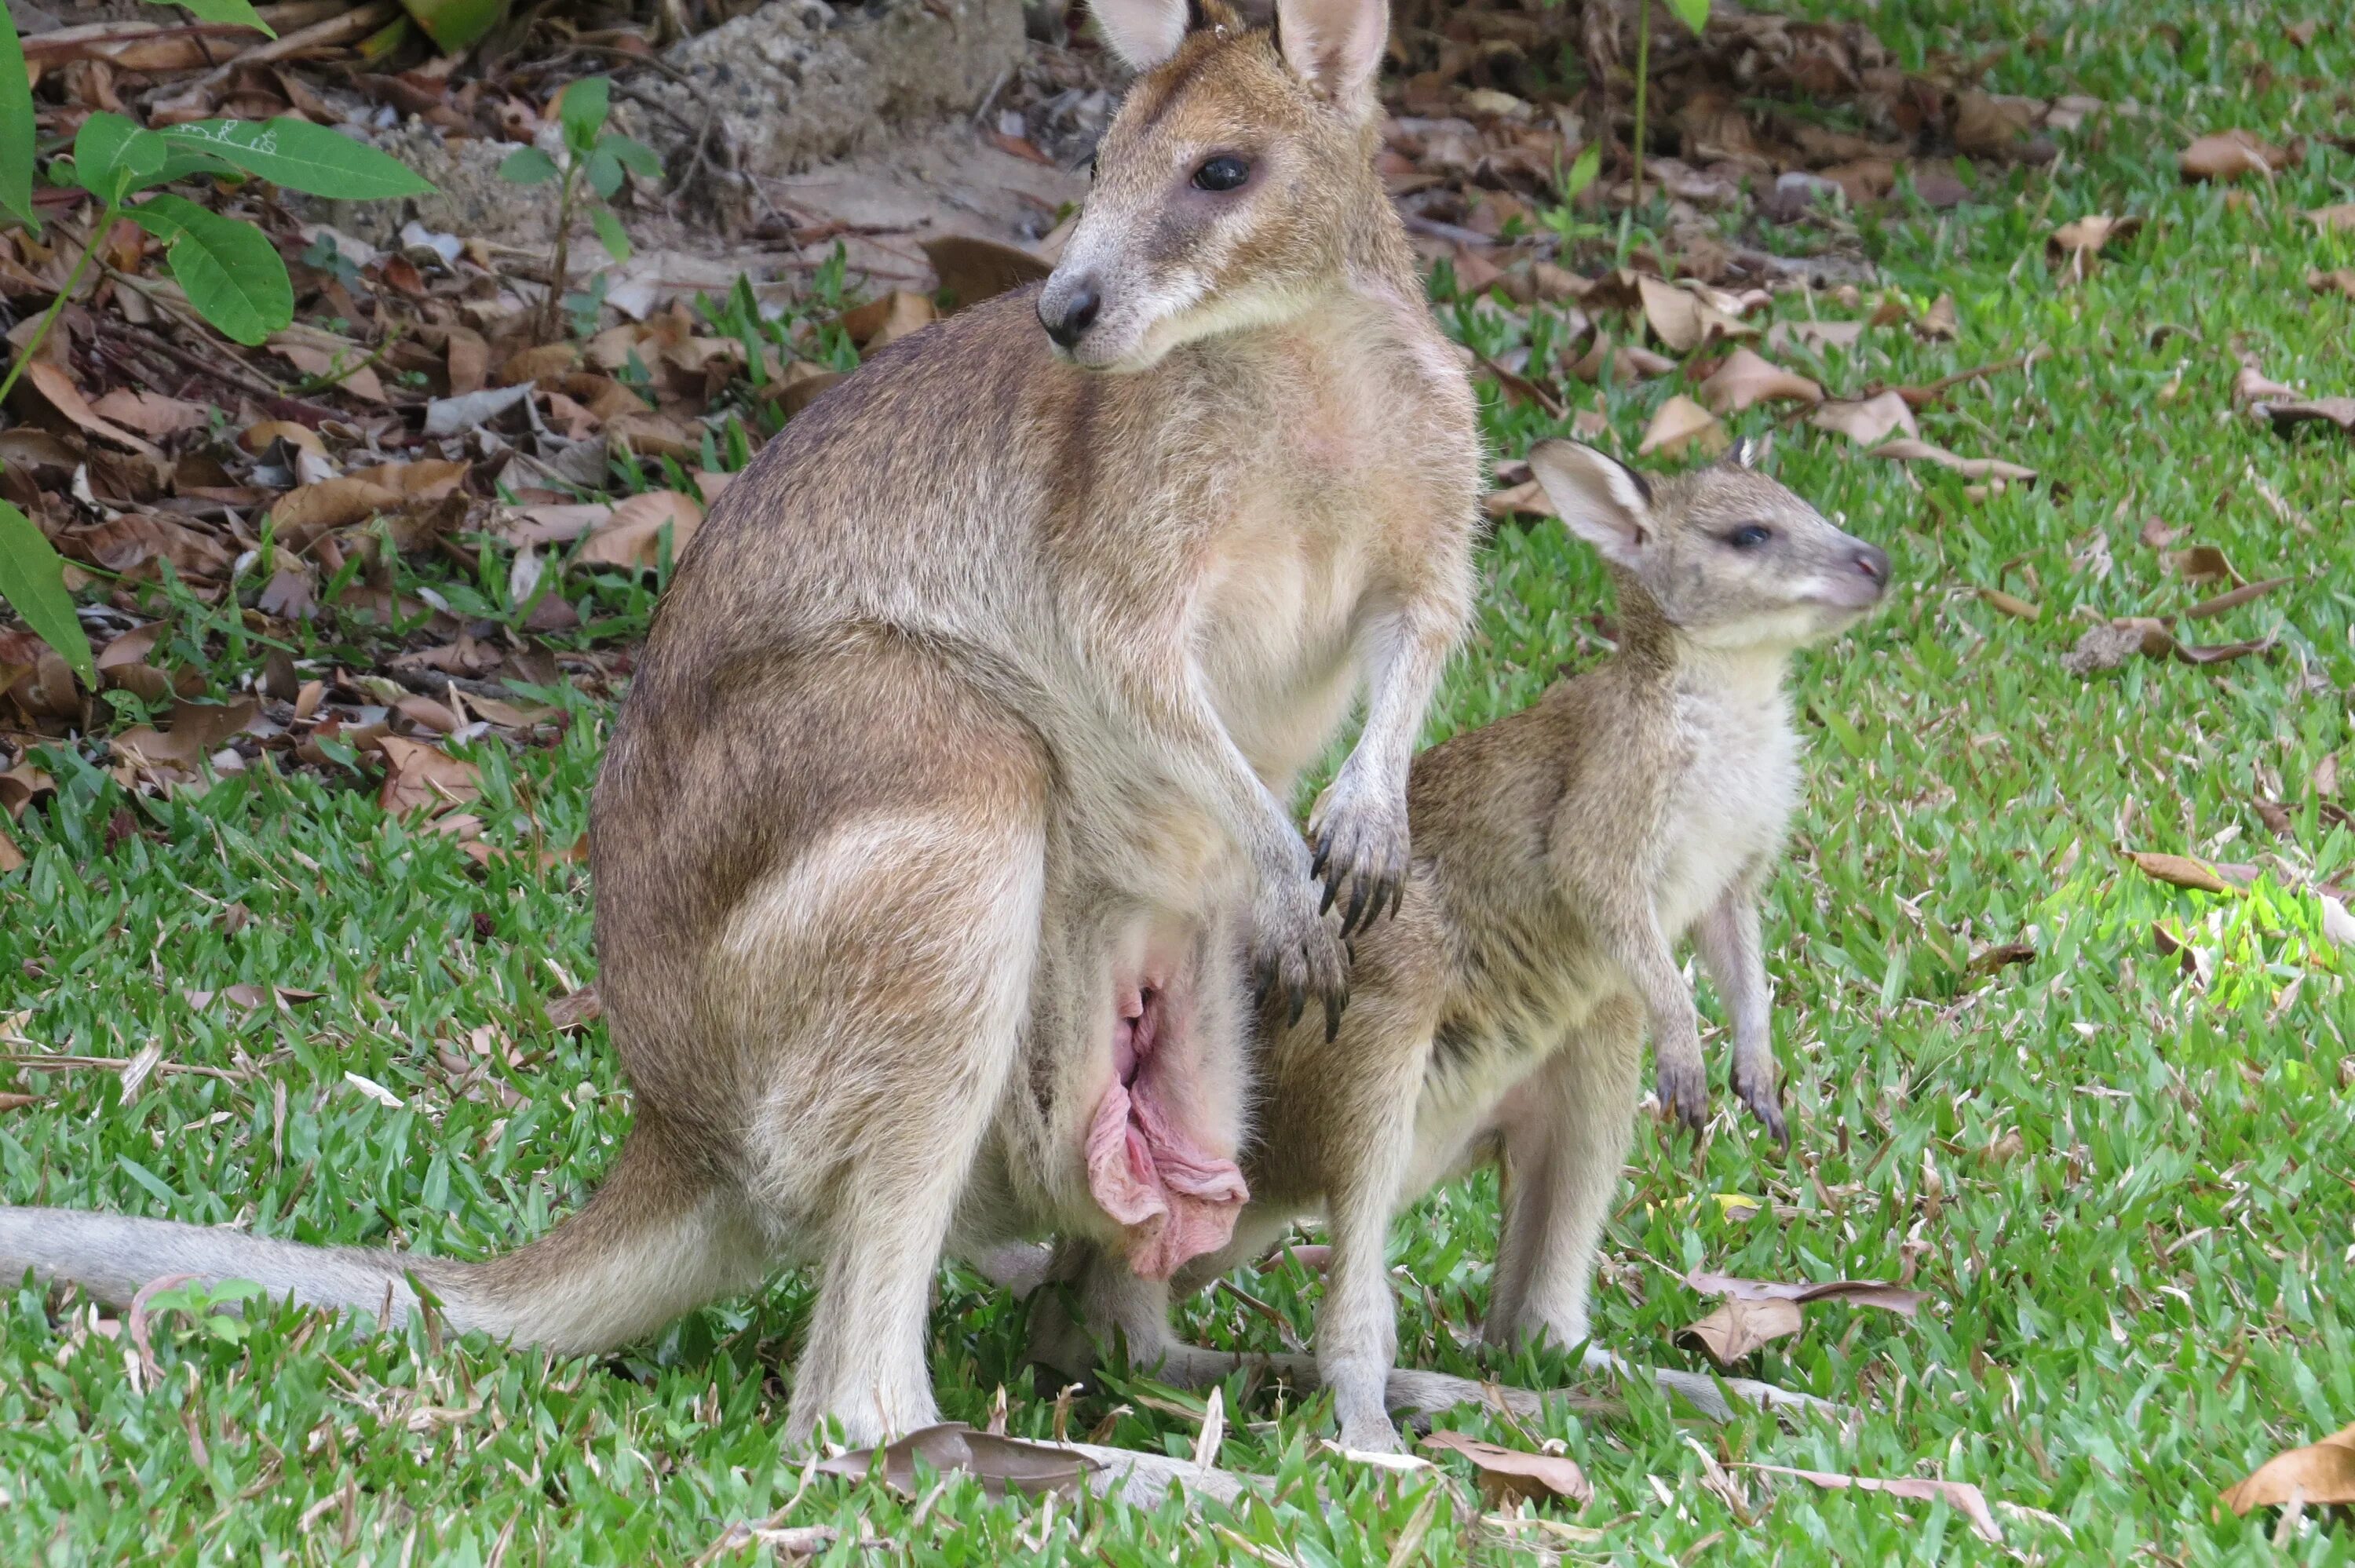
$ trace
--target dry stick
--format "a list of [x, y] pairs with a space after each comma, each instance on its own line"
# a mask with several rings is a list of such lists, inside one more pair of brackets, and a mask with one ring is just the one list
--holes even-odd
[[373, 0], [368, 4], [242, 51], [201, 78], [197, 85], [208, 89], [225, 79], [237, 66], [281, 60], [313, 48], [340, 45], [374, 31], [401, 14], [398, 0]]
[[[2040, 348], [2006, 361], [1979, 366], [1948, 376], [1918, 387], [1901, 387], [1894, 389], [1910, 407], [1922, 408], [1935, 402], [1943, 393], [1954, 387], [2029, 366], [2043, 351]], [[1885, 387], [1865, 396], [1877, 396], [1889, 389]]]

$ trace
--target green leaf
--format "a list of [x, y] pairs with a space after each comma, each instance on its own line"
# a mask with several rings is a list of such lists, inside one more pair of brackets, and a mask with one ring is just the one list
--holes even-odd
[[479, 39], [508, 14], [507, 0], [404, 0], [403, 8], [444, 55], [457, 56]]
[[560, 172], [557, 164], [547, 154], [534, 146], [526, 146], [510, 154], [501, 164], [498, 171], [501, 177], [512, 183], [527, 185], [543, 183], [558, 177]]
[[1601, 143], [1596, 141], [1588, 143], [1576, 157], [1564, 181], [1561, 196], [1566, 201], [1575, 196], [1590, 186], [1599, 173]]
[[101, 111], [93, 113], [81, 125], [74, 143], [73, 163], [75, 179], [83, 188], [104, 202], [112, 203], [148, 180], [162, 169], [169, 149], [163, 139], [122, 115]]
[[16, 30], [5, 5], [0, 5], [0, 206], [37, 231], [38, 218], [31, 199], [37, 140], [37, 128], [25, 58]]
[[608, 152], [629, 171], [649, 181], [659, 180], [663, 174], [663, 165], [658, 155], [644, 143], [625, 134], [613, 132], [598, 139], [597, 149], [602, 152]]
[[1700, 34], [1705, 27], [1710, 15], [1710, 0], [1668, 0], [1668, 8], [1694, 33]]
[[183, 144], [286, 188], [341, 199], [379, 199], [432, 193], [436, 187], [395, 159], [327, 127], [282, 116], [264, 122], [215, 120], [181, 124], [157, 133], [167, 142]]
[[250, 27], [274, 38], [279, 35], [261, 19], [249, 0], [149, 0], [155, 4], [176, 4], [206, 22]]
[[573, 81], [561, 94], [558, 114], [569, 145], [584, 154], [593, 149], [610, 111], [610, 82], [605, 77], [589, 77]]
[[124, 214], [167, 243], [173, 273], [200, 314], [222, 333], [240, 344], [254, 346], [292, 322], [293, 300], [291, 281], [274, 246], [258, 228], [217, 215], [182, 197], [161, 194]]
[[617, 263], [627, 263], [632, 254], [632, 245], [620, 222], [609, 209], [597, 207], [591, 213], [592, 226], [602, 246]]
[[40, 639], [61, 656], [88, 686], [97, 685], [91, 652], [63, 580], [63, 562], [37, 526], [16, 505], [0, 500], [0, 595]]
[[602, 197], [610, 200], [620, 191], [624, 176], [622, 164], [613, 154], [601, 146], [591, 154], [585, 166], [586, 178], [593, 190]]

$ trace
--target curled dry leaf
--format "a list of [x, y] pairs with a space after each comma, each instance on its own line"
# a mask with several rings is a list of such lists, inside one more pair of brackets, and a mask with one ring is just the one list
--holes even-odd
[[1794, 400], [1810, 404], [1821, 403], [1824, 395], [1821, 387], [1813, 380], [1781, 368], [1748, 348], [1741, 346], [1731, 355], [1724, 364], [1697, 388], [1700, 403], [1719, 416], [1739, 411], [1764, 401]]
[[1050, 264], [1028, 251], [988, 239], [959, 235], [943, 235], [922, 241], [922, 248], [943, 288], [955, 297], [955, 308], [964, 308], [1045, 277], [1052, 270]]
[[2286, 1504], [2296, 1493], [2309, 1506], [2355, 1505], [2355, 1424], [2316, 1443], [2277, 1455], [2222, 1495], [2222, 1501], [2237, 1514], [2246, 1515], [2253, 1508]]
[[259, 708], [253, 698], [245, 697], [222, 705], [175, 702], [169, 732], [160, 731], [151, 725], [134, 726], [113, 737], [114, 749], [144, 764], [193, 769], [251, 721]]
[[1951, 470], [1973, 480], [1998, 479], [2026, 482], [2038, 477], [2035, 470], [1996, 459], [1966, 458], [1917, 439], [1906, 438], [1885, 443], [1870, 451], [1872, 456], [1902, 461], [1926, 461]]
[[2129, 852], [2127, 857], [2147, 876], [2173, 886], [2223, 895], [2235, 891], [2235, 882], [2243, 886], [2254, 879], [2254, 867], [2237, 865], [2222, 865], [2191, 857], [2158, 852]]
[[1919, 440], [1919, 429], [1910, 404], [1896, 391], [1888, 391], [1860, 401], [1826, 401], [1808, 418], [1811, 425], [1846, 437], [1856, 443], [1868, 446], [1886, 440], [1893, 432], [1902, 431], [1906, 438]]
[[1101, 1467], [1097, 1462], [1069, 1448], [1041, 1445], [976, 1431], [963, 1423], [947, 1423], [922, 1428], [882, 1448], [858, 1448], [817, 1464], [818, 1474], [856, 1478], [868, 1477], [880, 1454], [884, 1483], [904, 1498], [919, 1495], [915, 1464], [920, 1458], [936, 1471], [962, 1470], [976, 1475], [988, 1496], [1002, 1497], [1012, 1491], [1034, 1496], [1050, 1491], [1075, 1499], [1090, 1472]]
[[2245, 583], [2189, 607], [2180, 613], [2185, 620], [2200, 620], [2211, 618], [2250, 602], [2294, 581], [2294, 577], [2284, 576]]
[[2071, 281], [2082, 280], [2091, 270], [2096, 257], [2109, 245], [2129, 239], [2144, 224], [2138, 216], [2115, 217], [2097, 213], [2075, 220], [2056, 229], [2047, 241], [2048, 260]]
[[2179, 168], [2186, 180], [2228, 181], [2251, 175], [2268, 177], [2292, 162], [2288, 154], [2245, 131], [2234, 130], [2199, 137], [2179, 155]]
[[594, 527], [577, 558], [582, 563], [649, 570], [657, 565], [661, 533], [666, 525], [672, 530], [672, 556], [676, 560], [704, 519], [702, 504], [684, 493], [667, 490], [644, 493], [623, 499]]
[[1532, 479], [1515, 485], [1492, 491], [1484, 497], [1483, 507], [1487, 516], [1500, 521], [1515, 518], [1541, 518], [1552, 515], [1552, 508], [1540, 483]]
[[[1891, 1310], [1910, 1318], [1916, 1315], [1928, 1294], [1886, 1281], [1845, 1279], [1808, 1283], [1760, 1280], [1693, 1270], [1686, 1277], [1686, 1285], [1700, 1293], [1748, 1301], [1786, 1300], [1800, 1304], [1836, 1299]], [[2023, 944], [2007, 944], [2004, 951], [2025, 949], [2018, 955], [2003, 961], [2023, 961], [2033, 957], [2034, 949]]]
[[2269, 419], [2277, 434], [2286, 434], [2297, 424], [2309, 421], [2328, 423], [2345, 432], [2355, 433], [2355, 397], [2335, 397], [2317, 399], [2277, 402], [2260, 402], [2254, 405], [2254, 413]]
[[1703, 407], [1680, 394], [1669, 397], [1655, 414], [1637, 450], [1638, 456], [1675, 457], [1696, 451], [1712, 457], [1731, 446], [1730, 437], [1721, 423]]
[[845, 313], [837, 323], [863, 352], [871, 352], [914, 332], [936, 319], [937, 312], [929, 296], [898, 290]]
[[1961, 336], [1957, 305], [1953, 295], [1949, 293], [1941, 295], [1915, 324], [1916, 334], [1926, 341], [1955, 342]]
[[1606, 376], [1622, 384], [1674, 371], [1677, 363], [1638, 344], [1615, 344], [1608, 334], [1596, 333], [1584, 355], [1567, 367], [1566, 374], [1586, 382], [1600, 382]]
[[450, 756], [437, 747], [386, 735], [376, 743], [388, 762], [388, 773], [379, 795], [379, 806], [389, 814], [401, 815], [420, 809], [432, 815], [480, 797], [480, 773], [474, 764]]
[[1645, 320], [1662, 344], [1672, 352], [1685, 355], [1715, 340], [1755, 335], [1757, 330], [1691, 291], [1649, 276], [1639, 276], [1636, 281]]
[[1733, 1297], [1683, 1331], [1697, 1340], [1720, 1366], [1730, 1366], [1773, 1340], [1799, 1332], [1805, 1319], [1799, 1303], [1785, 1298], [1754, 1299]]
[[2252, 404], [2279, 399], [2295, 400], [2301, 396], [2296, 389], [2270, 378], [2264, 374], [2253, 355], [2243, 354], [2241, 357], [2241, 368], [2234, 379], [2232, 396], [2236, 403]]
[[2318, 293], [2337, 292], [2355, 302], [2355, 267], [2345, 267], [2326, 271], [2319, 269], [2309, 270], [2306, 281], [2309, 289]]
[[120, 388], [108, 393], [91, 406], [94, 414], [158, 440], [185, 430], [203, 428], [208, 416], [204, 406], [147, 391]]
[[2304, 216], [2320, 229], [2355, 233], [2355, 203], [2342, 203], [2307, 210]]
[[1966, 965], [1966, 977], [1976, 979], [1997, 973], [2008, 967], [2032, 963], [2038, 955], [2033, 944], [2022, 940], [1988, 945], [1972, 955]]
[[1922, 1501], [1943, 1500], [1967, 1518], [1974, 1531], [1989, 1542], [2000, 1543], [2004, 1538], [1982, 1490], [1974, 1484], [1920, 1478], [1870, 1478], [1760, 1464], [1736, 1464], [1734, 1467], [1800, 1478], [1825, 1489], [1855, 1489], [1881, 1492], [1891, 1496]]
[[161, 457], [160, 450], [144, 439], [121, 428], [97, 413], [86, 400], [66, 370], [46, 361], [35, 360], [27, 366], [25, 379], [66, 418], [91, 435], [150, 457]]
[[1473, 1464], [1483, 1496], [1490, 1506], [1508, 1509], [1524, 1499], [1566, 1499], [1581, 1506], [1593, 1499], [1593, 1487], [1579, 1466], [1567, 1457], [1513, 1449], [1452, 1431], [1435, 1431], [1422, 1439], [1423, 1448], [1458, 1453]]
[[560, 1033], [570, 1033], [585, 1028], [602, 1015], [602, 999], [593, 982], [577, 991], [549, 1000], [545, 1005], [545, 1012], [550, 1027]]
[[2032, 621], [2041, 619], [2041, 608], [2039, 604], [2024, 599], [2000, 589], [1982, 588], [1978, 590], [1979, 597], [1993, 608], [2010, 617]]

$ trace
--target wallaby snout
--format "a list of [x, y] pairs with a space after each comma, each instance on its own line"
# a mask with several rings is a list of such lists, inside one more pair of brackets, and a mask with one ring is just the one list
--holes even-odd
[[1066, 278], [1060, 271], [1051, 275], [1040, 291], [1037, 308], [1039, 318], [1053, 343], [1067, 353], [1074, 351], [1099, 317], [1102, 296], [1092, 277]]

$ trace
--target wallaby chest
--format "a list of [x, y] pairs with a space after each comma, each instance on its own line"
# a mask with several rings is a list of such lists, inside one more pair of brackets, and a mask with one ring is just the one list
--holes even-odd
[[1683, 764], [1669, 791], [1664, 817], [1655, 904], [1661, 927], [1672, 939], [1681, 935], [1742, 876], [1778, 851], [1797, 799], [1800, 781], [1798, 741], [1780, 684], [1761, 682], [1727, 687], [1680, 683], [1672, 708]]

